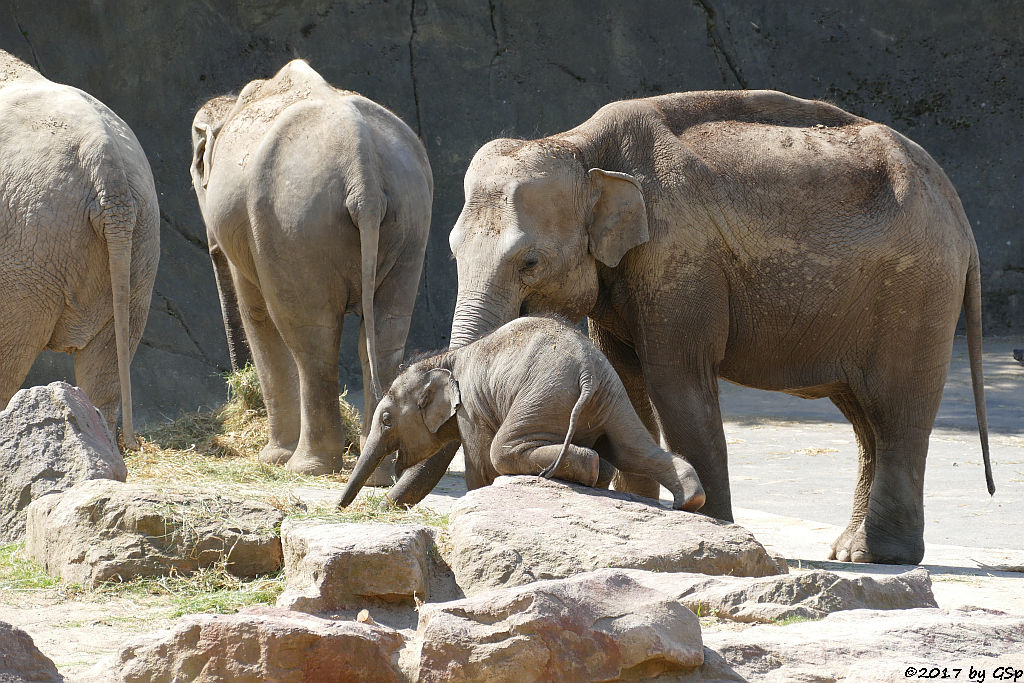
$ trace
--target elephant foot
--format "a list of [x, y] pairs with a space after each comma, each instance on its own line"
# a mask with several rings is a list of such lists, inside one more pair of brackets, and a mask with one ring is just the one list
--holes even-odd
[[292, 457], [293, 451], [284, 447], [268, 444], [261, 450], [259, 457], [260, 461], [267, 464], [276, 465], [282, 465], [288, 462]]
[[383, 487], [392, 486], [395, 482], [397, 477], [396, 472], [396, 453], [386, 457], [370, 475], [365, 482], [365, 486]]
[[695, 512], [704, 506], [706, 499], [706, 495], [695, 470], [690, 464], [681, 458], [674, 456], [672, 461], [675, 471], [675, 480], [670, 488], [673, 494], [673, 509]]
[[337, 471], [340, 468], [335, 465], [338, 458], [326, 456], [316, 456], [298, 448], [287, 462], [286, 469], [294, 473], [314, 476], [330, 474]]
[[845, 562], [893, 564], [919, 564], [924, 554], [923, 538], [920, 534], [910, 535], [900, 538], [887, 533], [875, 533], [869, 538], [865, 522], [861, 521], [860, 525], [847, 527], [833, 543], [829, 559]]

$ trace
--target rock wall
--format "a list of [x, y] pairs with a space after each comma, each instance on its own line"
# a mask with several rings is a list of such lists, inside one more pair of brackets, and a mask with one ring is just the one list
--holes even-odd
[[[162, 257], [148, 327], [132, 369], [138, 420], [149, 421], [222, 401], [227, 357], [203, 226], [189, 182], [190, 123], [197, 106], [213, 95], [236, 91], [252, 78], [269, 76], [291, 57], [304, 57], [334, 84], [360, 92], [392, 109], [424, 137], [433, 167], [436, 186], [433, 230], [408, 348], [428, 349], [446, 345], [457, 284], [446, 236], [461, 208], [463, 172], [475, 149], [498, 135], [534, 137], [571, 128], [607, 101], [689, 89], [776, 88], [804, 97], [829, 99], [854, 112], [891, 125], [923, 145], [942, 164], [960, 192], [981, 249], [987, 332], [1024, 331], [1024, 244], [1016, 205], [1024, 194], [1024, 128], [1024, 5], [1014, 0], [963, 0], [956, 3], [793, 0], [673, 0], [558, 2], [547, 0], [199, 0], [187, 3], [98, 0], [76, 3], [12, 0], [0, 20], [0, 46], [36, 66], [49, 78], [88, 90], [117, 111], [134, 130], [150, 158], [161, 199]], [[29, 384], [71, 375], [70, 360], [46, 353], [29, 376]], [[354, 324], [347, 325], [341, 371], [353, 387], [359, 387]]]

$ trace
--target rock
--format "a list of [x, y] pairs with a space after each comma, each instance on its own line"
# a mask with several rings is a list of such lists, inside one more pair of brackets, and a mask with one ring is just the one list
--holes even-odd
[[999, 665], [1009, 665], [1024, 669], [1024, 616], [1007, 614], [992, 610], [946, 610], [923, 608], [891, 611], [858, 610], [836, 613], [821, 620], [784, 626], [760, 625], [741, 631], [704, 632], [706, 646], [716, 651], [741, 675], [757, 681], [812, 681], [827, 683], [840, 680], [853, 681], [907, 680], [906, 672], [912, 667], [919, 671], [936, 667], [949, 669], [948, 677], [953, 679], [953, 668], [961, 667], [960, 680], [967, 680], [970, 666], [987, 669], [990, 674]]
[[329, 620], [310, 615], [272, 607], [255, 607], [230, 615], [199, 614], [182, 617], [172, 628], [138, 637], [132, 641], [118, 654], [98, 663], [88, 674], [89, 678], [114, 683], [185, 683], [193, 681], [230, 681], [234, 683], [305, 683], [313, 681], [320, 683], [384, 683], [400, 680], [395, 667], [404, 638], [399, 632], [377, 624]]
[[426, 600], [429, 596], [428, 562], [433, 540], [429, 529], [425, 526], [378, 524], [306, 522], [285, 521], [281, 529], [287, 587], [277, 601], [278, 606], [308, 612], [319, 612], [356, 607], [369, 602], [399, 602], [412, 603], [415, 599]]
[[671, 596], [637, 582], [628, 572], [606, 569], [565, 579], [542, 581], [515, 588], [496, 589], [457, 601], [422, 605], [416, 635], [401, 655], [401, 668], [412, 681], [502, 682], [619, 680], [628, 677], [645, 679], [669, 670], [695, 669], [703, 663], [703, 648], [698, 619]]
[[19, 390], [0, 414], [0, 470], [5, 474], [0, 479], [0, 543], [19, 541], [25, 530], [25, 510], [31, 502], [50, 493], [63, 491], [82, 481], [93, 479], [110, 479], [125, 482], [127, 471], [123, 458], [102, 417], [82, 391], [63, 382], [55, 382], [48, 385]]
[[696, 514], [669, 510], [640, 497], [534, 477], [500, 477], [491, 485], [470, 492], [456, 503], [450, 514], [451, 552], [450, 562], [458, 583], [468, 595], [494, 587], [522, 585], [537, 580], [565, 577], [605, 567], [634, 568], [665, 572], [694, 572], [717, 575], [762, 576], [778, 574], [781, 570], [747, 529]]
[[689, 609], [702, 616], [715, 616], [740, 622], [768, 623], [790, 618], [819, 619], [833, 612], [858, 609], [888, 610], [927, 607], [937, 607], [928, 571], [921, 567], [897, 575], [865, 576], [848, 577], [820, 570], [788, 575], [754, 578], [726, 576], [709, 577], [697, 574], [667, 574], [647, 572], [635, 572], [630, 575], [645, 585], [673, 595]]
[[277, 529], [284, 517], [281, 512], [265, 504], [206, 494], [163, 493], [149, 487], [104, 480], [82, 482], [65, 492], [39, 499], [28, 508], [26, 553], [44, 565], [48, 573], [85, 586], [112, 579], [127, 580], [134, 577], [185, 574], [225, 561], [228, 572], [244, 578], [278, 571], [283, 561]]
[[8, 623], [0, 622], [0, 683], [57, 682], [64, 680], [51, 660], [39, 651], [32, 639], [26, 632]]

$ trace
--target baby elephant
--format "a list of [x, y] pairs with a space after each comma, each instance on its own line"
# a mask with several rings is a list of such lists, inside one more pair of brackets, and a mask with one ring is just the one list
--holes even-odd
[[616, 372], [605, 357], [580, 332], [552, 318], [517, 318], [477, 342], [415, 362], [398, 376], [376, 408], [365, 446], [344, 493], [341, 506], [348, 506], [382, 459], [397, 449], [401, 467], [409, 467], [430, 457], [455, 439], [463, 444], [466, 463], [466, 484], [470, 490], [492, 483], [498, 475], [542, 475], [593, 486], [600, 481], [607, 487], [609, 467], [601, 477], [601, 459], [622, 471], [650, 476], [674, 494], [673, 508], [694, 511], [702, 506], [706, 497], [695, 470], [681, 457], [660, 448], [637, 415]]

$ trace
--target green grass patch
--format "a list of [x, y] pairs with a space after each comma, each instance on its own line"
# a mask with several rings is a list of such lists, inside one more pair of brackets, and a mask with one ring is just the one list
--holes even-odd
[[794, 624], [808, 622], [817, 620], [810, 617], [799, 615], [794, 615], [776, 620], [772, 623], [779, 626], [786, 626]]
[[361, 523], [366, 522], [395, 524], [416, 523], [437, 527], [447, 528], [449, 521], [449, 514], [439, 514], [428, 508], [417, 505], [407, 509], [392, 504], [385, 494], [371, 494], [363, 495], [345, 509], [339, 509], [333, 506], [317, 508], [290, 514], [288, 519], [303, 520], [312, 520], [342, 523]]
[[154, 598], [167, 602], [171, 607], [170, 618], [196, 613], [232, 613], [247, 606], [259, 604], [274, 604], [286, 585], [283, 571], [264, 577], [253, 579], [241, 579], [229, 573], [220, 565], [185, 575], [176, 575], [160, 577], [142, 577], [123, 582], [108, 582], [100, 584], [89, 592], [98, 599], [120, 597], [128, 598], [138, 602], [149, 602]]
[[62, 587], [63, 583], [60, 579], [48, 575], [42, 565], [24, 555], [24, 542], [0, 546], [0, 591], [23, 592], [27, 591], [56, 590]]

